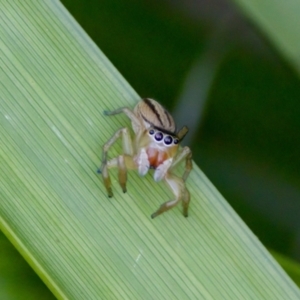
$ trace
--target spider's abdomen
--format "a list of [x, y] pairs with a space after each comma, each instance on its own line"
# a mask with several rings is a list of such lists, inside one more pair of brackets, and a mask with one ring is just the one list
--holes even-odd
[[171, 133], [175, 133], [176, 128], [175, 123], [172, 117], [169, 112], [165, 109], [156, 101], [152, 99], [146, 98], [144, 99], [138, 103], [134, 109], [135, 114], [139, 116], [143, 121], [146, 125], [146, 128], [151, 127], [153, 127], [165, 130], [167, 132]]

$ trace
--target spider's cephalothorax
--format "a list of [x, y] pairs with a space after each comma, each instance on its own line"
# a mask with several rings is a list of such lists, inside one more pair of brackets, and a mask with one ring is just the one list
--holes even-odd
[[[174, 120], [170, 114], [155, 100], [146, 98], [138, 102], [133, 111], [127, 108], [122, 108], [109, 112], [105, 112], [106, 115], [114, 115], [120, 113], [124, 113], [130, 118], [135, 136], [133, 142], [130, 136], [129, 131], [126, 127], [119, 129], [103, 147], [103, 152], [102, 163], [99, 171], [102, 175], [109, 197], [113, 196], [108, 169], [115, 167], [119, 169], [119, 182], [122, 188], [123, 192], [126, 192], [127, 169], [137, 169], [140, 175], [144, 176], [150, 168], [155, 170], [153, 176], [155, 181], [164, 180], [170, 188], [176, 198], [162, 204], [158, 210], [150, 216], [153, 218], [175, 206], [178, 202], [182, 201], [184, 217], [188, 217], [188, 208], [190, 199], [190, 195], [185, 185], [185, 182], [192, 168], [191, 153], [189, 147], [184, 147], [178, 151], [179, 144], [189, 130], [185, 126], [177, 132]], [[123, 153], [117, 157], [107, 161], [107, 153], [109, 149], [120, 136], [122, 139]], [[175, 176], [172, 172], [173, 168], [183, 161], [185, 159], [185, 171], [182, 177]]]

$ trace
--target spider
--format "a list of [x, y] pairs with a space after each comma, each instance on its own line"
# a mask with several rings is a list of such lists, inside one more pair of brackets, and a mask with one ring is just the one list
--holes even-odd
[[[179, 144], [188, 132], [188, 128], [185, 126], [176, 132], [175, 122], [169, 112], [162, 107], [158, 102], [152, 99], [146, 98], [139, 101], [132, 111], [126, 107], [120, 108], [113, 111], [105, 111], [104, 114], [110, 116], [123, 113], [131, 120], [132, 126], [135, 136], [132, 141], [128, 128], [124, 127], [116, 131], [112, 137], [103, 146], [102, 163], [97, 172], [102, 174], [103, 181], [109, 197], [113, 196], [110, 177], [108, 170], [112, 168], [118, 168], [118, 179], [121, 187], [124, 193], [128, 190], [126, 189], [127, 175], [127, 169], [136, 169], [141, 176], [146, 175], [150, 168], [154, 170], [153, 177], [155, 181], [164, 180], [171, 190], [174, 195], [173, 199], [162, 204], [157, 211], [152, 214], [151, 219], [172, 208], [182, 201], [183, 211], [183, 215], [187, 218], [190, 199], [190, 194], [185, 185], [185, 182], [192, 168], [192, 154], [189, 147], [184, 147], [178, 150]], [[107, 155], [110, 148], [120, 137], [122, 140], [122, 145], [123, 153], [117, 157], [107, 160]], [[185, 159], [185, 171], [182, 177], [175, 176], [171, 171]]]

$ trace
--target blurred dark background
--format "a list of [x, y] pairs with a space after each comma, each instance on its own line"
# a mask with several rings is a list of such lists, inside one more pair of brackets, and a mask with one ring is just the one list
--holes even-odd
[[300, 158], [298, 150], [300, 145], [300, 101], [300, 87], [298, 75], [257, 27], [244, 17], [233, 2], [222, 0], [160, 0], [62, 0], [62, 2], [104, 53], [139, 94], [143, 97], [151, 97], [159, 101], [172, 112], [179, 125], [186, 124], [190, 127], [190, 132], [185, 142], [189, 144], [193, 151], [193, 157], [196, 162], [265, 246], [300, 261], [300, 218], [298, 217], [300, 209]]

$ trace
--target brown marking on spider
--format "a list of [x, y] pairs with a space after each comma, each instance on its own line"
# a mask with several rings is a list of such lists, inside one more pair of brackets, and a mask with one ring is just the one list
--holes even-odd
[[[187, 218], [190, 199], [190, 194], [185, 185], [185, 182], [192, 168], [192, 155], [191, 151], [188, 147], [178, 148], [180, 142], [188, 132], [188, 128], [185, 126], [176, 133], [176, 129], [175, 122], [171, 116], [157, 101], [148, 98], [140, 100], [132, 111], [125, 107], [110, 112], [106, 111], [104, 114], [109, 116], [124, 113], [131, 120], [132, 126], [135, 136], [132, 141], [128, 128], [124, 127], [116, 131], [103, 147], [102, 163], [97, 173], [102, 173], [103, 181], [109, 197], [114, 196], [111, 187], [111, 182], [108, 170], [112, 168], [118, 168], [118, 177], [120, 185], [124, 193], [126, 193], [127, 169], [136, 169], [141, 176], [145, 176], [150, 169], [154, 169], [153, 179], [156, 181], [164, 180], [171, 190], [174, 195], [173, 199], [162, 204], [158, 210], [150, 216], [153, 218], [172, 208], [182, 201], [183, 211], [183, 215]], [[122, 140], [122, 145], [123, 153], [117, 157], [107, 160], [107, 154], [110, 148], [120, 137]], [[172, 171], [176, 166], [185, 160], [185, 171], [182, 177], [175, 176]]]

